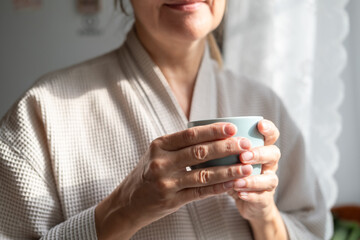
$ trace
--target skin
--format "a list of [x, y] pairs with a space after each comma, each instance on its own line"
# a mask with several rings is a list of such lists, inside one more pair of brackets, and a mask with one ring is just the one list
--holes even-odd
[[164, 4], [185, 1], [183, 0], [131, 0], [135, 14], [135, 25], [138, 37], [154, 61], [161, 69], [186, 116], [189, 117], [193, 89], [204, 51], [207, 34], [216, 28], [221, 21], [224, 13], [225, 5], [225, 0], [220, 0], [212, 1], [208, 0], [204, 2], [198, 11], [190, 12], [175, 11]]
[[[95, 212], [95, 221], [98, 239], [129, 239], [138, 231], [149, 224], [178, 210], [182, 206], [190, 202], [228, 192], [227, 193], [234, 198], [239, 214], [249, 221], [254, 233], [255, 239], [287, 239], [287, 231], [274, 201], [274, 193], [278, 183], [276, 172], [281, 151], [274, 145], [279, 136], [279, 131], [271, 121], [265, 120], [258, 123], [258, 130], [264, 135], [265, 147], [252, 148], [249, 139], [232, 137], [236, 132], [236, 128], [233, 124], [220, 123], [204, 126], [196, 127], [155, 139], [136, 167], [110, 195], [97, 205]], [[165, 4], [180, 3], [186, 0], [132, 0], [135, 16], [135, 25], [137, 34], [141, 42], [152, 58], [164, 74], [187, 118], [190, 110], [192, 92], [203, 53], [207, 34], [217, 27], [221, 20], [225, 7], [225, 0], [205, 1], [198, 6], [194, 11], [184, 11], [170, 7]], [[187, 172], [186, 166], [195, 165], [209, 160], [239, 153], [241, 164], [203, 169], [199, 169]], [[262, 175], [250, 177], [252, 170], [251, 164], [263, 163]], [[251, 156], [250, 161], [245, 156]]]

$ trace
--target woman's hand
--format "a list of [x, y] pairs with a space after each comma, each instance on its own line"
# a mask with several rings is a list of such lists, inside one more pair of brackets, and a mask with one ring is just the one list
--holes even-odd
[[279, 131], [273, 123], [267, 120], [263, 120], [258, 123], [258, 129], [261, 134], [264, 135], [264, 146], [254, 148], [249, 151], [243, 152], [240, 156], [240, 161], [244, 164], [262, 164], [262, 171], [261, 175], [254, 175], [234, 181], [234, 189], [228, 192], [236, 201], [237, 208], [242, 216], [250, 222], [256, 240], [257, 239], [286, 239], [287, 236], [286, 229], [274, 201], [274, 196], [275, 190], [278, 184], [278, 179], [276, 172], [278, 168], [278, 164], [281, 154], [279, 148], [274, 145], [279, 136]]
[[234, 187], [234, 180], [249, 176], [252, 170], [250, 165], [237, 165], [216, 167], [186, 171], [186, 167], [198, 164], [209, 160], [242, 153], [249, 150], [250, 144], [249, 140], [242, 138], [235, 138], [231, 137], [236, 133], [236, 128], [233, 124], [217, 123], [211, 125], [196, 127], [161, 137], [153, 141], [148, 150], [142, 158], [135, 169], [131, 172], [114, 192], [97, 206], [95, 212], [97, 232], [99, 239], [123, 238], [129, 238], [141, 228], [165, 216], [174, 212], [187, 203], [214, 195], [226, 192]]

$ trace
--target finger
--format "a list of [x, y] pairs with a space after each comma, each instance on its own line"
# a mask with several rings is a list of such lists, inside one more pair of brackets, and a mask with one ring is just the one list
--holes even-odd
[[182, 200], [181, 201], [186, 203], [194, 201], [199, 200], [212, 196], [224, 193], [230, 190], [228, 187], [226, 187], [224, 183], [219, 183], [221, 184], [217, 184], [203, 187], [189, 188], [178, 192], [178, 198]]
[[231, 138], [227, 138], [227, 139], [209, 142], [204, 143], [191, 146], [172, 153], [175, 154], [175, 162], [174, 166], [181, 169], [190, 166], [196, 165], [205, 162], [209, 160], [216, 159], [233, 155], [238, 155], [243, 152], [248, 150], [251, 148], [251, 144], [249, 140], [245, 138]]
[[242, 164], [260, 164], [267, 165], [266, 167], [267, 169], [271, 169], [271, 167], [276, 167], [277, 164], [281, 157], [281, 153], [279, 148], [275, 145], [271, 145], [267, 146], [263, 146], [254, 148], [250, 151], [248, 151], [241, 153], [239, 157]]
[[246, 202], [250, 203], [259, 204], [260, 209], [261, 208], [266, 207], [269, 203], [269, 199], [271, 199], [274, 197], [270, 196], [273, 194], [270, 192], [238, 192], [238, 198]]
[[217, 140], [228, 138], [234, 135], [237, 130], [236, 126], [230, 123], [216, 123], [208, 125], [195, 127], [169, 135], [166, 135], [157, 139], [159, 142], [162, 149], [169, 151], [173, 151], [197, 144]]
[[258, 129], [260, 133], [264, 136], [264, 145], [272, 145], [276, 142], [280, 135], [280, 133], [278, 129], [271, 121], [267, 120], [260, 120], [258, 124]]
[[273, 172], [272, 173], [268, 172], [268, 173], [260, 175], [255, 175], [240, 179], [235, 180], [234, 183], [234, 190], [240, 192], [256, 192], [269, 191], [273, 191], [278, 185], [278, 179], [277, 175]]
[[233, 180], [241, 178], [248, 176], [252, 173], [252, 165], [231, 165], [233, 166], [228, 166], [214, 167], [194, 170], [184, 173], [182, 177], [178, 181], [178, 188], [181, 189], [198, 187], [212, 185], [220, 183], [226, 183], [226, 186], [232, 187], [233, 185], [232, 179]]

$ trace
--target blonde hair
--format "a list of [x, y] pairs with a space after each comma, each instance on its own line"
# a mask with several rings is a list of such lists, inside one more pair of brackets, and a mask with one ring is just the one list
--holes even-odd
[[122, 0], [114, 0], [114, 7], [116, 10], [119, 6], [121, 10], [125, 15], [129, 16], [127, 15], [129, 15], [126, 10], [125, 8]]
[[221, 52], [219, 47], [216, 41], [213, 33], [209, 33], [207, 37], [207, 41], [209, 46], [210, 51], [210, 55], [212, 59], [213, 59], [217, 62], [220, 69], [224, 68], [223, 67], [223, 60]]
[[[222, 56], [221, 51], [214, 35], [214, 31], [219, 39], [223, 37], [223, 27], [224, 17], [222, 21], [219, 26], [219, 27], [212, 32], [207, 35], [207, 42], [209, 46], [210, 54], [211, 58], [215, 60], [218, 64], [219, 68], [222, 69], [223, 67], [223, 60]], [[116, 10], [119, 6], [121, 10], [125, 15], [129, 16], [129, 15], [126, 10], [124, 4], [122, 0], [114, 0], [114, 6]]]

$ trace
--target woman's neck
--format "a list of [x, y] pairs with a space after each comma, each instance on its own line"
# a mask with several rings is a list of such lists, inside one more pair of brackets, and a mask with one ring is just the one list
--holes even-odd
[[137, 34], [141, 42], [150, 55], [153, 60], [161, 70], [164, 75], [187, 118], [189, 118], [192, 97], [196, 79], [201, 62], [205, 47], [205, 39], [198, 40], [191, 42], [182, 42], [166, 41], [166, 39], [156, 39], [141, 28], [141, 26], [136, 26]]

